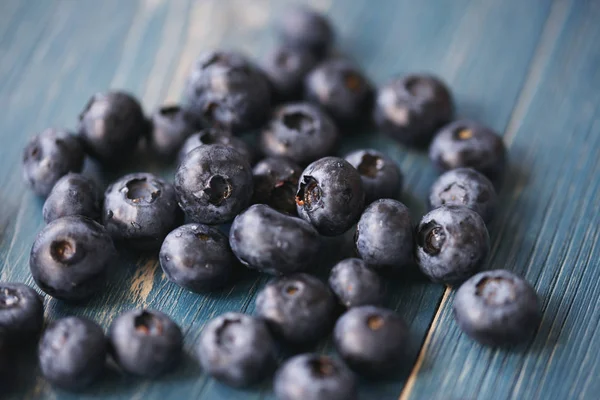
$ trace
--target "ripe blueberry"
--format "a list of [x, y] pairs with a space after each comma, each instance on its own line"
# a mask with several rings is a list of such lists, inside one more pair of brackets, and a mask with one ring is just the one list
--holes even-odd
[[35, 338], [41, 332], [43, 325], [43, 306], [42, 299], [35, 290], [28, 286], [21, 283], [0, 282], [0, 336], [7, 340], [12, 340], [17, 339], [19, 344], [24, 340]]
[[253, 169], [254, 189], [254, 195], [252, 201], [255, 204], [265, 204], [279, 211], [293, 215], [297, 215], [295, 199], [295, 194], [302, 169], [295, 163], [285, 158], [278, 158], [270, 157], [264, 159], [256, 164]]
[[302, 95], [303, 83], [306, 76], [315, 65], [317, 60], [313, 53], [304, 49], [283, 45], [276, 48], [269, 52], [262, 67], [270, 83], [273, 94], [274, 100], [280, 101], [291, 101], [300, 99]]
[[161, 107], [151, 115], [152, 128], [149, 142], [151, 148], [156, 155], [166, 160], [170, 160], [176, 155], [188, 136], [192, 134], [194, 130], [194, 126], [180, 106], [176, 105]]
[[288, 46], [299, 48], [312, 52], [315, 56], [320, 57], [324, 56], [330, 47], [334, 39], [334, 33], [329, 21], [326, 17], [306, 7], [299, 6], [295, 6], [282, 16], [277, 28], [281, 40]]
[[229, 133], [215, 128], [206, 128], [190, 136], [187, 139], [182, 146], [179, 152], [178, 159], [179, 165], [188, 153], [198, 147], [211, 144], [221, 144], [232, 148], [238, 151], [249, 164], [252, 164], [254, 160], [254, 156], [253, 149], [241, 139], [233, 136]]
[[357, 150], [345, 156], [345, 158], [352, 166], [356, 168], [360, 175], [365, 193], [365, 204], [369, 204], [378, 199], [387, 198], [396, 198], [401, 194], [403, 183], [403, 176], [399, 168], [393, 160], [382, 153], [372, 149]]
[[95, 182], [89, 178], [77, 173], [69, 173], [61, 178], [54, 186], [46, 200], [43, 207], [43, 213], [44, 221], [48, 223], [58, 218], [73, 215], [79, 215], [87, 217], [94, 220], [100, 220], [102, 197]]
[[329, 286], [338, 299], [341, 304], [348, 308], [366, 305], [379, 305], [383, 303], [385, 296], [385, 284], [377, 273], [368, 267], [364, 261], [358, 258], [348, 258], [337, 263], [331, 270], [329, 278]]

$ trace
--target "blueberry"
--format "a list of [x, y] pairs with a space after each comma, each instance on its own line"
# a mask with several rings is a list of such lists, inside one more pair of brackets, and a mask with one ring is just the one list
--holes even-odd
[[276, 275], [304, 271], [312, 267], [317, 260], [320, 247], [320, 237], [316, 230], [308, 223], [298, 218], [281, 213], [263, 204], [252, 206], [236, 217], [231, 226], [229, 237], [230, 244], [233, 252], [242, 263], [250, 268]]
[[356, 168], [360, 175], [365, 193], [365, 204], [369, 204], [377, 199], [386, 198], [396, 198], [401, 194], [403, 183], [403, 176], [399, 168], [393, 160], [382, 153], [372, 149], [367, 149], [363, 150], [357, 150], [345, 156], [345, 158], [350, 164]]
[[98, 187], [94, 181], [78, 173], [69, 173], [57, 181], [45, 202], [43, 208], [43, 213], [44, 221], [48, 223], [58, 218], [73, 215], [81, 215], [96, 220], [100, 220], [101, 208], [101, 197]]
[[277, 30], [281, 40], [287, 46], [299, 48], [312, 52], [315, 56], [320, 57], [324, 56], [327, 52], [332, 44], [334, 39], [334, 33], [329, 21], [325, 16], [314, 11], [306, 7], [299, 6], [295, 6], [290, 8], [281, 18], [280, 22], [277, 26]]
[[42, 299], [35, 290], [28, 286], [21, 283], [0, 282], [0, 336], [7, 340], [17, 339], [19, 343], [25, 340], [35, 338], [41, 332], [43, 325], [43, 306]]
[[221, 144], [232, 148], [238, 151], [249, 164], [253, 164], [254, 157], [253, 150], [242, 140], [233, 136], [229, 133], [215, 128], [207, 128], [191, 135], [184, 143], [179, 151], [178, 162], [180, 164], [188, 153], [198, 147], [211, 144]]
[[277, 372], [274, 381], [274, 391], [278, 400], [357, 400], [357, 384], [355, 375], [341, 362], [328, 356], [313, 354], [302, 354], [291, 358], [284, 363]]
[[445, 126], [436, 135], [429, 149], [429, 157], [433, 163], [440, 171], [444, 171], [461, 167], [470, 167], [485, 175], [496, 184], [501, 182], [506, 162], [506, 150], [501, 137], [490, 129], [474, 121], [460, 120]]
[[300, 164], [305, 165], [320, 158], [331, 154], [337, 142], [338, 136], [338, 131], [332, 120], [316, 106], [308, 103], [294, 103], [281, 106], [275, 110], [273, 117], [269, 123], [262, 131], [260, 141], [262, 151], [268, 156], [288, 158]]
[[436, 180], [432, 186], [429, 197], [429, 203], [432, 209], [445, 205], [460, 205], [468, 207], [479, 214], [485, 222], [490, 222], [494, 215], [497, 206], [498, 198], [492, 182], [482, 174], [470, 168], [458, 168], [447, 172], [443, 174]]
[[433, 281], [449, 284], [460, 283], [479, 271], [485, 262], [489, 251], [489, 235], [483, 220], [475, 211], [463, 206], [443, 206], [431, 211], [423, 217], [416, 230], [416, 249], [415, 253], [416, 261], [423, 273]]
[[158, 249], [168, 233], [178, 225], [181, 219], [181, 212], [178, 206], [175, 191], [172, 185], [150, 173], [135, 173], [124, 176], [110, 185], [105, 192], [103, 212], [103, 222], [107, 231], [115, 241], [121, 241], [135, 248], [146, 250]]
[[208, 322], [201, 335], [197, 351], [202, 370], [216, 379], [228, 385], [235, 387], [247, 387], [260, 381], [274, 369], [276, 358], [276, 345], [264, 321], [248, 315], [230, 312], [222, 315]]
[[298, 100], [302, 95], [304, 79], [309, 72], [317, 63], [317, 59], [312, 52], [306, 50], [301, 48], [280, 45], [267, 54], [263, 65], [263, 69], [271, 85], [273, 92], [274, 99], [278, 101], [287, 101]]
[[67, 132], [53, 129], [47, 129], [30, 140], [24, 149], [22, 161], [23, 165], [23, 178], [34, 192], [36, 194], [40, 196], [47, 196], [50, 192], [57, 181], [63, 176], [70, 172], [79, 172], [82, 170], [84, 161], [84, 151], [77, 137]]
[[40, 342], [38, 350], [39, 362], [42, 374], [50, 383], [63, 388], [73, 390], [83, 389], [93, 383], [104, 370], [107, 351], [105, 335], [101, 327], [93, 321], [84, 318], [74, 317], [67, 317], [54, 322], [46, 329]]
[[329, 286], [337, 297], [340, 303], [349, 308], [365, 305], [379, 305], [383, 303], [385, 296], [385, 284], [377, 273], [368, 267], [363, 260], [356, 258], [348, 258], [337, 263], [330, 272], [329, 281]]
[[364, 200], [365, 196], [360, 175], [352, 165], [343, 159], [335, 157], [326, 157], [312, 163], [303, 171], [296, 195], [296, 200], [298, 215], [313, 225], [322, 235], [329, 236], [340, 235], [352, 227], [357, 222], [364, 207]]
[[403, 319], [394, 311], [380, 307], [370, 306], [363, 306], [350, 309], [338, 319], [334, 331], [334, 344], [337, 351], [349, 367], [360, 374], [377, 377], [395, 371], [405, 358], [405, 352], [408, 335], [408, 328]]
[[162, 244], [159, 257], [161, 266], [168, 279], [180, 286], [194, 292], [201, 292], [221, 288], [229, 281], [237, 261], [230, 248], [227, 236], [217, 229], [205, 225], [193, 223], [181, 226], [169, 233]]
[[174, 369], [181, 358], [183, 343], [183, 337], [180, 328], [166, 315], [158, 311], [137, 309], [120, 314], [112, 323], [108, 334], [113, 358], [121, 367], [125, 371], [134, 375], [150, 378], [154, 378]]
[[188, 78], [184, 95], [185, 101], [183, 106], [187, 113], [202, 121], [205, 126], [216, 126], [230, 131], [234, 133], [240, 133], [260, 127], [266, 120], [270, 111], [270, 88], [264, 75], [242, 55], [234, 52], [218, 51], [211, 51], [201, 55], [194, 66]]
[[79, 300], [88, 298], [98, 291], [104, 286], [108, 270], [116, 254], [113, 242], [103, 226], [86, 217], [78, 216], [68, 216], [51, 221], [37, 236], [31, 250], [30, 259], [30, 269], [34, 280], [41, 289], [52, 297], [63, 300]]
[[180, 106], [176, 105], [164, 106], [155, 111], [151, 117], [152, 127], [150, 138], [150, 145], [154, 153], [163, 159], [168, 160], [172, 159], [177, 153], [185, 141], [194, 131], [194, 126]]
[[368, 265], [378, 268], [388, 268], [401, 271], [413, 264], [413, 251], [414, 245], [413, 228], [408, 208], [399, 201], [391, 199], [379, 199], [368, 206], [360, 218], [357, 227], [355, 238], [356, 248], [359, 255]]
[[392, 80], [378, 89], [374, 111], [374, 120], [379, 128], [400, 142], [412, 146], [424, 146], [429, 143], [438, 129], [452, 120], [454, 113], [454, 106], [452, 97], [448, 88], [443, 82], [434, 76], [414, 74]]
[[334, 321], [336, 308], [336, 303], [333, 295], [327, 286], [317, 278], [306, 274], [296, 274], [279, 278], [267, 284], [258, 295], [256, 299], [256, 314], [265, 319], [272, 330], [275, 334], [291, 344], [301, 345], [311, 343], [320, 339], [328, 333]]
[[175, 177], [175, 188], [180, 206], [191, 221], [209, 224], [218, 224], [230, 221], [240, 212], [249, 205], [253, 191], [253, 182], [251, 168], [246, 159], [236, 150], [228, 146], [216, 144], [201, 146], [191, 151], [180, 164]]
[[277, 157], [268, 157], [257, 163], [253, 168], [254, 192], [252, 203], [257, 204], [265, 204], [281, 212], [293, 215], [297, 215], [295, 199], [295, 194], [302, 169], [294, 162], [285, 158]]
[[353, 64], [345, 60], [335, 59], [324, 62], [315, 68], [307, 77], [305, 83], [305, 94], [307, 99], [320, 105], [340, 124], [348, 126], [363, 122], [372, 106], [373, 98], [373, 89], [370, 83], [364, 76]]
[[502, 346], [518, 344], [529, 339], [538, 326], [541, 320], [538, 297], [534, 289], [522, 278], [506, 270], [493, 270], [479, 273], [468, 280], [457, 291], [453, 307], [455, 319], [462, 330], [473, 339], [483, 344], [491, 346]]
[[137, 100], [130, 94], [118, 91], [113, 91], [105, 93], [98, 93], [91, 97], [84, 110], [79, 117], [79, 134], [88, 153], [109, 167], [122, 164], [130, 158], [141, 137], [147, 135], [150, 130], [151, 125], [145, 117], [141, 106]]

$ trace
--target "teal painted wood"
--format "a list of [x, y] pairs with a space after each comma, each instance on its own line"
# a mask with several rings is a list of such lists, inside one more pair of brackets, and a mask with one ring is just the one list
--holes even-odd
[[[405, 316], [411, 327], [410, 351], [404, 368], [393, 381], [360, 385], [363, 399], [396, 399], [403, 389], [406, 398], [513, 398], [550, 398], [560, 390], [563, 398], [597, 391], [598, 359], [595, 353], [586, 358], [582, 349], [599, 347], [590, 324], [598, 322], [593, 270], [598, 221], [597, 178], [599, 153], [597, 104], [598, 48], [593, 46], [599, 10], [589, 2], [494, 0], [421, 1], [315, 0], [308, 2], [330, 14], [339, 32], [339, 49], [356, 60], [378, 85], [397, 73], [428, 70], [447, 79], [456, 94], [459, 115], [478, 119], [505, 134], [511, 146], [512, 173], [502, 193], [504, 208], [492, 229], [493, 247], [492, 265], [527, 273], [543, 294], [546, 318], [530, 352], [493, 352], [474, 345], [457, 333], [449, 311], [451, 296], [440, 286], [409, 278], [391, 284], [393, 293], [390, 305]], [[74, 127], [77, 115], [90, 94], [110, 87], [127, 89], [141, 97], [147, 110], [179, 98], [188, 68], [202, 49], [218, 47], [237, 48], [260, 57], [274, 41], [268, 26], [287, 5], [287, 1], [154, 0], [136, 1], [32, 1], [4, 0], [0, 5], [0, 105], [5, 112], [0, 124], [2, 208], [0, 214], [0, 279], [31, 282], [28, 270], [28, 252], [36, 232], [42, 227], [41, 204], [21, 184], [19, 165], [20, 151], [29, 136], [48, 126]], [[158, 308], [172, 315], [185, 331], [186, 361], [176, 372], [155, 382], [136, 380], [111, 371], [103, 381], [84, 393], [75, 395], [53, 389], [36, 374], [28, 374], [14, 398], [161, 398], [201, 398], [205, 399], [272, 398], [269, 382], [248, 392], [229, 389], [204, 376], [190, 356], [205, 321], [225, 311], [254, 311], [254, 295], [267, 279], [250, 277], [224, 292], [203, 296], [186, 292], [165, 281], [154, 257], [139, 259], [133, 254], [125, 254], [109, 290], [83, 307], [70, 305], [45, 298], [47, 320], [70, 314], [90, 316], [107, 328], [115, 315], [134, 306]], [[425, 210], [423, 201], [435, 174], [424, 155], [408, 151], [373, 131], [347, 141], [341, 151], [368, 146], [384, 150], [398, 161], [406, 176], [407, 188], [404, 199], [417, 219]], [[147, 162], [129, 169], [144, 169], [172, 177], [172, 169]], [[92, 164], [87, 171], [107, 183], [116, 175], [102, 176]], [[317, 350], [330, 352], [327, 340]], [[561, 329], [567, 315], [574, 321]], [[464, 374], [448, 365], [464, 366]], [[565, 382], [558, 390], [552, 382]], [[417, 359], [423, 340], [426, 346]], [[574, 290], [581, 283], [587, 290]], [[588, 146], [582, 146], [586, 131]], [[577, 264], [576, 271], [565, 262]]]

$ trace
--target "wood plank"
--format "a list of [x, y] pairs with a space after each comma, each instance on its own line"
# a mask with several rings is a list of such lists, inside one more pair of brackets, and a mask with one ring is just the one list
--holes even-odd
[[530, 343], [513, 351], [489, 349], [476, 344], [459, 332], [451, 313], [453, 294], [449, 295], [440, 310], [439, 320], [421, 357], [423, 361], [412, 386], [407, 386], [403, 399], [437, 398], [454, 399], [490, 398], [485, 394], [493, 393], [496, 399], [596, 399], [600, 390], [600, 366], [598, 326], [600, 319], [598, 249], [600, 197], [600, 92], [600, 49], [595, 40], [600, 34], [600, 6], [594, 2], [556, 2], [545, 33], [547, 43], [538, 68], [529, 79], [540, 81], [531, 90], [529, 103], [509, 138], [512, 170], [502, 196], [502, 209], [493, 230], [496, 237], [490, 268], [507, 268], [525, 276], [534, 285], [542, 300], [543, 319], [536, 335]]

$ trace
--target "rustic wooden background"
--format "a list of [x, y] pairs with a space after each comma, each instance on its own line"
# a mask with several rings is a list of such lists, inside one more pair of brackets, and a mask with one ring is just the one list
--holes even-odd
[[[480, 347], [460, 332], [451, 315], [453, 291], [418, 279], [395, 283], [392, 305], [411, 324], [410, 354], [396, 380], [361, 383], [362, 399], [600, 399], [600, 227], [600, 0], [426, 0], [315, 0], [308, 2], [331, 17], [338, 33], [338, 48], [356, 60], [377, 84], [400, 72], [431, 71], [448, 81], [456, 96], [459, 115], [480, 120], [503, 134], [510, 156], [510, 170], [501, 194], [501, 209], [490, 229], [493, 244], [489, 268], [505, 268], [524, 275], [535, 287], [542, 298], [543, 320], [535, 338], [527, 346], [509, 351]], [[110, 88], [128, 89], [142, 99], [146, 110], [179, 98], [187, 70], [202, 49], [221, 47], [239, 49], [258, 58], [275, 42], [270, 26], [290, 2], [277, 0], [101, 0], [0, 0], [0, 280], [32, 282], [27, 264], [31, 243], [42, 226], [41, 201], [33, 196], [21, 181], [21, 149], [30, 136], [49, 126], [74, 128], [78, 113], [92, 93]], [[123, 254], [123, 263], [109, 290], [84, 306], [72, 306], [45, 297], [47, 320], [71, 314], [90, 316], [106, 328], [117, 313], [135, 306], [157, 308], [170, 314], [184, 328], [186, 352], [190, 355], [203, 325], [210, 318], [225, 311], [253, 311], [253, 297], [267, 279], [263, 277], [248, 279], [223, 292], [205, 296], [186, 292], [165, 280], [155, 258]], [[177, 371], [156, 381], [134, 379], [111, 372], [95, 386], [78, 395], [53, 389], [31, 368], [10, 399], [273, 399], [270, 382], [249, 391], [230, 390], [204, 375], [190, 356]], [[406, 201], [417, 217], [425, 211], [424, 200], [436, 175], [424, 154], [410, 152], [374, 131], [347, 141], [343, 150], [369, 146], [383, 150], [397, 160], [406, 177]], [[146, 163], [144, 168], [171, 177], [172, 169]], [[327, 340], [317, 350], [331, 351]]]

